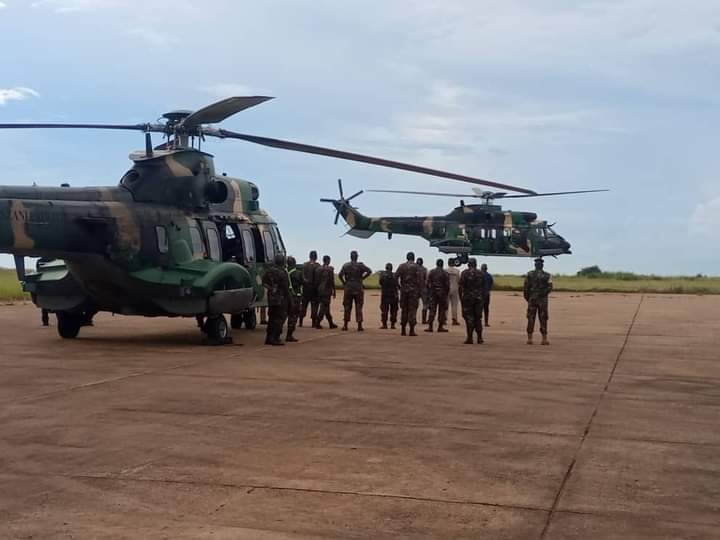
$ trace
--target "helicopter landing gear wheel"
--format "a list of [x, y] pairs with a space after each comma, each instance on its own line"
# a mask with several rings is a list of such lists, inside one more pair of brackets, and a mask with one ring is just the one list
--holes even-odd
[[56, 312], [58, 334], [64, 339], [74, 339], [78, 336], [80, 329], [85, 323], [85, 317], [81, 315], [64, 312]]
[[250, 330], [254, 330], [257, 325], [257, 320], [256, 313], [254, 308], [249, 308], [243, 315], [243, 319], [246, 329]]
[[244, 317], [243, 314], [233, 314], [231, 315], [230, 324], [232, 329], [241, 329], [243, 325], [244, 321]]
[[203, 330], [207, 337], [206, 343], [212, 345], [220, 345], [230, 343], [232, 342], [229, 327], [227, 321], [223, 315], [208, 317], [203, 326]]

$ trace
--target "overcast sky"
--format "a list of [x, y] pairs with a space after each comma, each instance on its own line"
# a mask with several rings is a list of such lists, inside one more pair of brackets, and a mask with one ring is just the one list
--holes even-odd
[[[271, 95], [277, 98], [225, 121], [224, 128], [358, 151], [520, 185], [539, 191], [610, 188], [610, 193], [515, 201], [506, 208], [536, 212], [571, 243], [574, 254], [547, 262], [548, 271], [570, 273], [593, 263], [607, 269], [666, 274], [720, 274], [720, 196], [718, 139], [720, 58], [720, 2], [663, 0], [392, 1], [266, 0], [262, 2], [165, 0], [1, 0], [0, 11], [0, 121], [145, 122], [175, 108], [195, 109], [227, 95]], [[333, 209], [317, 199], [336, 195], [336, 178], [342, 177], [348, 193], [365, 188], [470, 191], [461, 183], [229, 141], [211, 141], [204, 147], [216, 156], [216, 168], [259, 184], [262, 205], [279, 223], [290, 252], [303, 260], [311, 248], [331, 255], [338, 266], [353, 248], [375, 270], [387, 261], [400, 262], [409, 248], [431, 261], [439, 255], [424, 240], [408, 237], [340, 238], [345, 227], [332, 225]], [[142, 136], [130, 132], [0, 132], [1, 184], [113, 185], [130, 165], [126, 154], [143, 146]], [[453, 209], [456, 200], [366, 194], [354, 201], [365, 215], [442, 215]], [[488, 259], [495, 272], [521, 272], [531, 267], [530, 260]], [[0, 264], [11, 265], [10, 257], [0, 255]]]

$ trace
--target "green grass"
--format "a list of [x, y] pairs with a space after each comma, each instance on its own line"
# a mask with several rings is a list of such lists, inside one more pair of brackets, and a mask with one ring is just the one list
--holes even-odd
[[[559, 275], [553, 276], [554, 290], [570, 292], [608, 292], [641, 293], [703, 294], [720, 294], [720, 277], [688, 277], [682, 276], [672, 277], [650, 276], [641, 275], [624, 272], [606, 273], [598, 277], [587, 277]], [[512, 275], [494, 275], [495, 283], [494, 290], [513, 291], [522, 291], [524, 276]], [[366, 288], [373, 289], [379, 288], [378, 283], [378, 274], [374, 274], [365, 281]]]
[[30, 297], [24, 293], [23, 293], [14, 270], [0, 269], [0, 301], [5, 301], [22, 300]]

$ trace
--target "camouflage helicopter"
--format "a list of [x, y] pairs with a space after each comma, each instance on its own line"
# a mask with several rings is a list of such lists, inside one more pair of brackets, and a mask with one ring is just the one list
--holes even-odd
[[457, 255], [451, 260], [455, 265], [466, 264], [470, 255], [524, 257], [538, 257], [570, 254], [570, 243], [554, 231], [553, 225], [538, 219], [537, 214], [532, 212], [503, 211], [500, 205], [492, 204], [498, 199], [541, 197], [609, 191], [604, 189], [541, 193], [515, 186], [504, 186], [520, 193], [494, 192], [473, 188], [474, 193], [463, 194], [377, 189], [365, 190], [369, 192], [482, 199], [482, 204], [466, 204], [461, 198], [460, 205], [444, 216], [367, 217], [349, 202], [366, 191], [359, 191], [348, 198], [344, 196], [342, 181], [338, 180], [340, 199], [320, 199], [333, 205], [336, 210], [335, 225], [341, 215], [349, 227], [347, 234], [360, 238], [368, 238], [376, 233], [386, 233], [389, 239], [395, 234], [419, 236], [429, 241], [430, 245], [443, 253]]
[[[145, 316], [195, 317], [203, 333], [213, 341], [228, 341], [229, 331], [225, 314], [230, 314], [231, 327], [255, 327], [255, 307], [264, 303], [264, 292], [260, 282], [264, 264], [286, 251], [277, 223], [259, 205], [259, 188], [251, 181], [216, 174], [212, 155], [201, 150], [201, 144], [207, 137], [241, 140], [271, 147], [382, 166], [505, 189], [513, 186], [400, 162], [328, 148], [234, 132], [212, 126], [241, 111], [273, 98], [264, 96], [230, 97], [194, 111], [182, 110], [167, 112], [158, 123], [126, 124], [31, 123], [0, 124], [0, 129], [87, 129], [140, 131], [145, 134], [145, 149], [129, 154], [134, 165], [123, 175], [117, 187], [56, 187], [0, 186], [0, 252], [14, 255], [18, 278], [37, 306], [56, 314], [60, 337], [74, 339], [98, 311]], [[38, 257], [37, 272], [26, 273], [24, 257]], [[161, 133], [166, 142], [154, 148], [150, 134]]]

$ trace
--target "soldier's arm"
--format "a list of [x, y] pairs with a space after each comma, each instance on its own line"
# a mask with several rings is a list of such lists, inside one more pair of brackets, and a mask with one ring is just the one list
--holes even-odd
[[330, 279], [332, 294], [333, 298], [336, 297], [336, 293], [335, 276], [334, 270], [331, 266], [330, 269]]
[[549, 275], [548, 278], [548, 286], [547, 293], [550, 294], [548, 293], [552, 292], [554, 286], [553, 284], [552, 275]]
[[[346, 279], [345, 274], [347, 269], [347, 265], [344, 265], [341, 269], [338, 275], [340, 282], [344, 285], [345, 285]], [[334, 284], [334, 279], [333, 282]]]
[[362, 278], [363, 280], [370, 276], [372, 274], [372, 270], [367, 266], [363, 264], [364, 269], [364, 273]]
[[523, 288], [523, 295], [526, 301], [529, 300], [530, 292], [530, 280], [529, 275], [528, 273], [525, 277]]

